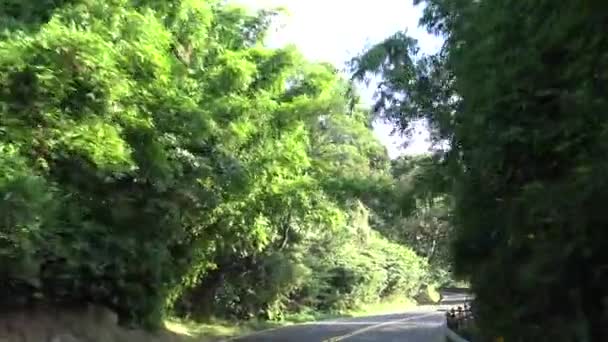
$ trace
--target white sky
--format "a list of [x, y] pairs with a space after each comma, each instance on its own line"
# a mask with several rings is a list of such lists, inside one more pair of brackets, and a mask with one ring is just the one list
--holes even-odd
[[[288, 44], [295, 44], [306, 57], [313, 60], [331, 62], [341, 69], [346, 62], [366, 48], [382, 40], [397, 31], [407, 29], [410, 35], [417, 38], [422, 52], [432, 53], [438, 50], [441, 45], [441, 40], [426, 33], [424, 29], [418, 27], [418, 21], [421, 15], [422, 8], [413, 6], [413, 0], [232, 0], [253, 8], [282, 6], [288, 9], [290, 15], [282, 20], [282, 26], [271, 35], [268, 43], [272, 46], [279, 47]], [[376, 135], [386, 146], [392, 158], [404, 153], [411, 154], [425, 153], [430, 146], [427, 131], [421, 128], [405, 149], [401, 149], [404, 139], [398, 136], [391, 136], [392, 125], [378, 123], [375, 128]], [[365, 102], [371, 103], [373, 89], [361, 88], [361, 94]]]

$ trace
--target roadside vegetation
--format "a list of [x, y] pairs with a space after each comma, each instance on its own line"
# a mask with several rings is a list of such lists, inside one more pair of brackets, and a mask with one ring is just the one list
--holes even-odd
[[377, 113], [407, 133], [414, 121], [426, 119], [437, 147], [436, 156], [443, 161], [450, 185], [454, 269], [457, 275], [469, 279], [476, 298], [473, 309], [483, 342], [502, 336], [505, 341], [608, 341], [608, 293], [607, 216], [605, 207], [608, 186], [606, 174], [607, 128], [608, 42], [606, 5], [597, 1], [560, 1], [416, 0], [426, 8], [421, 22], [429, 31], [446, 39], [443, 48], [435, 55], [421, 55], [415, 41], [404, 32], [397, 33], [354, 60], [353, 69], [356, 80], [379, 74], [384, 81], [378, 89]]
[[[268, 326], [405, 308], [412, 300], [434, 301], [436, 286], [470, 284], [475, 297], [474, 317], [481, 341], [501, 337], [508, 341], [608, 341], [608, 270], [606, 216], [608, 129], [608, 97], [608, 10], [598, 1], [563, 1], [415, 0], [426, 8], [420, 23], [446, 41], [436, 55], [423, 55], [407, 32], [398, 32], [351, 60], [352, 79], [327, 63], [311, 63], [293, 47], [269, 48], [263, 42], [280, 10], [266, 9], [255, 12], [218, 0], [0, 0], [0, 306], [9, 313], [28, 312], [36, 307], [69, 308], [68, 317], [89, 306], [111, 309], [116, 334], [134, 337], [127, 327], [157, 331], [166, 326], [197, 338], [238, 334]], [[426, 122], [434, 144], [430, 154], [390, 159], [371, 129], [375, 120], [388, 120], [403, 135], [411, 134], [413, 123]], [[372, 111], [360, 104], [356, 84], [373, 76], [381, 79]]]
[[0, 273], [0, 304], [5, 308], [92, 303], [112, 309], [122, 326], [159, 329], [166, 319], [206, 322], [289, 322], [376, 308], [396, 298], [399, 306], [414, 297], [422, 287], [449, 282], [449, 265], [443, 251], [446, 239], [446, 195], [434, 190], [422, 175], [433, 160], [430, 156], [390, 162], [385, 149], [372, 134], [373, 115], [359, 105], [353, 84], [330, 65], [308, 62], [295, 48], [271, 49], [264, 47], [264, 38], [277, 10], [253, 12], [218, 1], [117, 0], [11, 1], [0, 2]]
[[417, 304], [414, 300], [406, 298], [391, 298], [381, 302], [362, 305], [356, 308], [348, 310], [329, 312], [323, 312], [317, 311], [311, 308], [307, 308], [297, 313], [289, 313], [285, 315], [281, 321], [272, 321], [255, 319], [243, 321], [210, 319], [200, 320], [192, 320], [175, 318], [175, 317], [167, 319], [164, 323], [165, 329], [176, 334], [185, 341], [194, 341], [198, 342], [215, 341], [229, 337], [243, 336], [251, 334], [264, 330], [275, 329], [296, 324], [302, 324], [320, 321], [327, 321], [337, 319], [362, 317], [374, 315], [379, 315], [402, 312], [406, 310], [414, 308]]

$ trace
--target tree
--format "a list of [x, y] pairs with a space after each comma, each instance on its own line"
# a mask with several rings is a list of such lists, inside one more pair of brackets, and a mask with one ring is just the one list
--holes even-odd
[[456, 0], [428, 0], [422, 22], [431, 31], [446, 38], [442, 51], [434, 56], [416, 56], [414, 42], [403, 34], [387, 40], [356, 60], [356, 77], [362, 77], [369, 71], [381, 72], [388, 79], [380, 87], [381, 99], [378, 108], [405, 129], [413, 118], [423, 116], [430, 121], [436, 141], [447, 139], [450, 149], [447, 155], [454, 184], [456, 239], [454, 247], [456, 270], [470, 279], [477, 298], [479, 324], [488, 336], [504, 335], [507, 340], [600, 341], [608, 339], [606, 327], [608, 309], [605, 304], [606, 256], [602, 243], [606, 238], [603, 226], [608, 218], [600, 209], [606, 190], [601, 171], [605, 169], [605, 120], [600, 114], [608, 108], [602, 93], [608, 79], [602, 71], [608, 61], [605, 37], [601, 33], [605, 28], [606, 16], [598, 2], [551, 1], [507, 2]]
[[[275, 120], [269, 121], [280, 140], [259, 140], [248, 145], [240, 156], [252, 163], [246, 168], [256, 175], [256, 184], [246, 202], [239, 193], [230, 204], [230, 211], [224, 211], [224, 224], [234, 219], [244, 231], [254, 225], [262, 235], [265, 243], [256, 245], [224, 245], [216, 257], [214, 269], [204, 275], [192, 289], [188, 290], [178, 303], [176, 312], [204, 318], [210, 317], [279, 319], [292, 312], [311, 310], [330, 311], [348, 309], [396, 295], [412, 295], [427, 278], [426, 261], [408, 248], [383, 238], [375, 232], [369, 221], [370, 212], [380, 207], [382, 194], [390, 193], [391, 179], [386, 150], [373, 135], [367, 116], [361, 111], [351, 112], [346, 94], [349, 88], [330, 65], [303, 63], [293, 67]], [[297, 135], [290, 136], [288, 128], [295, 125]]]
[[391, 171], [393, 179], [392, 196], [386, 197], [382, 204], [382, 209], [377, 211], [375, 219], [377, 229], [392, 240], [410, 246], [421, 256], [427, 258], [437, 282], [444, 283], [453, 281], [447, 272], [451, 270], [452, 264], [448, 251], [453, 231], [453, 226], [451, 217], [453, 208], [453, 199], [450, 193], [450, 180], [444, 160], [432, 155], [422, 155], [418, 156], [403, 156], [391, 161]]
[[[139, 2], [117, 1], [58, 2], [43, 8], [45, 15], [34, 18], [15, 14], [33, 3], [22, 2], [6, 15], [13, 21], [1, 42], [0, 65], [0, 144], [2, 151], [2, 210], [6, 218], [2, 225], [2, 300], [93, 301], [115, 309], [123, 322], [158, 324], [165, 307], [212, 266], [216, 254], [228, 247], [254, 249], [271, 242], [273, 234], [279, 235], [285, 212], [272, 212], [269, 220], [248, 205], [259, 200], [276, 201], [275, 208], [288, 211], [298, 207], [305, 211], [323, 203], [297, 194], [316, 188], [305, 174], [307, 137], [300, 118], [294, 115], [288, 120], [276, 121], [291, 104], [281, 100], [288, 72], [298, 58], [293, 50], [268, 50], [259, 45], [273, 11], [254, 14], [215, 1]], [[293, 199], [284, 199], [282, 194], [299, 187]]]
[[293, 47], [274, 49], [263, 47], [264, 37], [276, 10], [251, 11], [219, 1], [114, 0], [6, 1], [0, 12], [0, 190], [0, 303], [5, 306], [32, 303], [96, 303], [116, 310], [122, 324], [158, 326], [168, 311], [238, 318], [280, 319], [285, 313], [309, 307], [318, 310], [338, 310], [400, 294], [412, 295], [428, 278], [427, 262], [411, 249], [380, 236], [370, 227], [369, 212], [379, 212], [394, 186], [386, 151], [372, 134], [369, 116], [356, 107], [352, 87], [331, 65], [307, 62]]

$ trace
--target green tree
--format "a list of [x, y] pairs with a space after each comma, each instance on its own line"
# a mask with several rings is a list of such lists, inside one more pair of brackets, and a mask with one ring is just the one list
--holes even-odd
[[[304, 172], [307, 162], [305, 147], [308, 139], [297, 116], [282, 122], [275, 121], [290, 104], [280, 102], [289, 68], [298, 58], [292, 50], [269, 50], [259, 46], [272, 11], [250, 14], [244, 10], [214, 2], [183, 1], [142, 3], [121, 0], [53, 3], [41, 18], [6, 13], [17, 25], [6, 25], [7, 32], [0, 44], [0, 145], [2, 149], [2, 210], [6, 215], [2, 227], [2, 301], [42, 298], [52, 301], [92, 301], [115, 308], [124, 322], [158, 324], [164, 308], [214, 264], [214, 256], [227, 248], [259, 248], [270, 242], [286, 212], [298, 207], [309, 209], [318, 205], [307, 198], [282, 199], [293, 187], [315, 188]], [[274, 207], [283, 210], [266, 220], [260, 207], [247, 207], [259, 200], [275, 201]], [[24, 11], [32, 2], [23, 2], [15, 10]]]
[[391, 186], [388, 194], [379, 198], [380, 204], [374, 212], [373, 222], [377, 230], [390, 239], [413, 248], [419, 255], [427, 259], [431, 267], [435, 282], [444, 283], [452, 281], [448, 272], [452, 266], [449, 250], [449, 246], [453, 233], [453, 224], [451, 218], [453, 207], [453, 198], [450, 192], [450, 180], [445, 161], [433, 155], [421, 155], [419, 156], [403, 156], [391, 161]]
[[410, 249], [376, 234], [371, 218], [395, 192], [386, 151], [373, 135], [369, 116], [356, 107], [351, 85], [329, 64], [307, 62], [294, 48], [272, 49], [264, 47], [264, 37], [277, 10], [253, 12], [215, 0], [147, 1], [132, 0], [6, 1], [0, 9], [0, 200], [0, 304], [91, 302], [115, 309], [123, 324], [157, 326], [167, 311], [239, 318], [280, 319], [284, 313], [308, 307], [317, 310], [338, 310], [400, 294], [411, 295], [427, 280], [427, 262]]
[[[373, 135], [367, 116], [360, 110], [354, 113], [349, 110], [348, 86], [336, 73], [333, 67], [323, 64], [310, 64], [300, 61], [289, 74], [275, 119], [270, 121], [272, 136], [280, 140], [257, 139], [242, 150], [241, 158], [252, 162], [246, 168], [255, 174], [255, 186], [246, 201], [238, 193], [230, 204], [230, 211], [223, 211], [224, 225], [234, 219], [244, 229], [257, 228], [265, 243], [256, 245], [235, 245], [233, 241], [224, 246], [215, 261], [216, 266], [182, 297], [177, 306], [177, 313], [203, 317], [215, 316], [242, 319], [257, 317], [280, 320], [286, 313], [310, 310], [332, 311], [352, 308], [364, 303], [377, 301], [392, 295], [412, 295], [426, 278], [426, 262], [409, 249], [382, 238], [370, 227], [368, 206], [380, 207], [378, 196], [390, 192], [390, 184], [389, 162], [384, 148]], [[370, 253], [358, 257], [364, 249]], [[243, 242], [258, 241], [250, 239]]]
[[489, 336], [503, 335], [509, 341], [602, 341], [607, 339], [608, 309], [605, 302], [606, 258], [602, 242], [607, 238], [602, 227], [608, 218], [601, 209], [606, 189], [601, 170], [605, 170], [605, 120], [601, 113], [608, 108], [603, 93], [607, 80], [604, 70], [608, 61], [605, 36], [606, 14], [599, 2], [551, 1], [508, 2], [456, 0], [428, 0], [422, 22], [432, 32], [442, 35], [446, 40], [442, 51], [434, 56], [417, 56], [414, 42], [405, 35], [398, 35], [377, 46], [356, 60], [356, 77], [360, 78], [370, 71], [383, 73], [386, 80], [380, 87], [379, 111], [406, 129], [415, 118], [424, 117], [430, 122], [436, 141], [448, 140], [449, 144], [450, 173], [454, 181], [456, 240], [453, 248], [457, 272], [469, 277], [477, 297], [478, 319], [483, 331]]

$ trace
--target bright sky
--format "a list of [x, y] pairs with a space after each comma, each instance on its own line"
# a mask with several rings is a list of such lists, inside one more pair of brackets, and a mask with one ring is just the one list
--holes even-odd
[[[282, 26], [270, 36], [269, 42], [271, 46], [278, 47], [288, 44], [295, 44], [306, 57], [313, 60], [331, 62], [341, 69], [346, 62], [366, 48], [382, 40], [397, 31], [407, 29], [410, 35], [418, 39], [421, 50], [425, 53], [432, 53], [438, 50], [441, 45], [441, 40], [426, 33], [424, 29], [418, 27], [418, 21], [421, 15], [422, 8], [412, 6], [413, 0], [241, 0], [232, 0], [254, 8], [283, 6], [288, 9], [290, 15], [282, 20]], [[375, 127], [376, 136], [386, 145], [391, 158], [404, 153], [413, 154], [423, 153], [429, 149], [428, 132], [421, 128], [411, 141], [406, 149], [400, 148], [405, 140], [398, 136], [391, 136], [392, 125], [379, 123]], [[365, 102], [371, 103], [373, 90], [361, 88], [361, 92]]]

